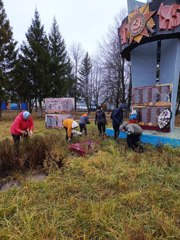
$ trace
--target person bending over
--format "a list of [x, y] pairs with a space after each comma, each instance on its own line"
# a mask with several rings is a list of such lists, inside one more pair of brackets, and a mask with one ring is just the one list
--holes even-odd
[[143, 152], [143, 148], [137, 143], [140, 141], [140, 137], [141, 137], [143, 131], [141, 127], [139, 125], [132, 123], [124, 122], [120, 127], [120, 131], [124, 131], [127, 132], [127, 143], [128, 147], [135, 151], [142, 152]]
[[72, 119], [70, 118], [63, 120], [63, 124], [62, 122], [64, 128], [66, 132], [66, 140], [71, 141], [73, 136], [72, 131], [74, 129], [78, 127], [78, 123]]
[[18, 155], [19, 153], [19, 148], [20, 138], [23, 137], [32, 136], [34, 127], [34, 124], [33, 119], [31, 115], [28, 111], [24, 111], [20, 113], [16, 116], [16, 117], [11, 126], [10, 131], [11, 134], [13, 138], [14, 144], [15, 142], [15, 147]]

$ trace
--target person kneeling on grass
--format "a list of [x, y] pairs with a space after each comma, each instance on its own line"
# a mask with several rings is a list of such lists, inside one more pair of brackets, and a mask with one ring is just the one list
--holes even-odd
[[71, 141], [73, 136], [72, 130], [78, 127], [78, 123], [72, 119], [70, 118], [63, 120], [62, 125], [63, 123], [63, 126], [66, 132], [66, 140]]
[[34, 124], [33, 119], [31, 115], [28, 111], [24, 111], [18, 114], [18, 115], [13, 122], [11, 126], [11, 127], [10, 131], [13, 138], [13, 140], [15, 144], [15, 150], [17, 155], [19, 155], [19, 148], [20, 138], [23, 137], [32, 136], [34, 127]]
[[140, 138], [142, 134], [143, 130], [142, 129], [139, 125], [132, 123], [124, 122], [120, 127], [120, 131], [124, 131], [127, 132], [127, 141], [128, 147], [135, 151], [142, 152], [143, 152], [143, 148], [138, 143], [140, 140]]

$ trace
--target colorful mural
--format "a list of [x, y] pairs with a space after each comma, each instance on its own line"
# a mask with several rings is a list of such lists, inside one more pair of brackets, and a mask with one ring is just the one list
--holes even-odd
[[[139, 123], [139, 124], [143, 129], [154, 130], [162, 130], [162, 127], [159, 127], [159, 123], [158, 118], [162, 112], [168, 108], [171, 113], [171, 101], [172, 85], [166, 84], [163, 85], [149, 86], [140, 87], [136, 87], [132, 89], [132, 106], [133, 110], [137, 110], [140, 116]], [[166, 124], [166, 131], [170, 131], [170, 125]]]
[[46, 128], [54, 128], [58, 129], [63, 127], [62, 124], [63, 120], [69, 118], [74, 118], [74, 98], [46, 98], [45, 101], [45, 113], [46, 111], [45, 118], [45, 124]]
[[46, 98], [45, 101], [45, 112], [48, 113], [59, 113], [64, 114], [68, 113], [69, 115], [69, 113], [74, 111], [74, 98]]

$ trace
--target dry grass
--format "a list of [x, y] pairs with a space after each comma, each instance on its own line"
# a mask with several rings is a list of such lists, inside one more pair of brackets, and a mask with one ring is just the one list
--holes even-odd
[[[180, 200], [179, 196], [180, 184], [179, 168], [180, 156], [180, 149], [168, 147], [157, 148], [149, 146], [145, 146], [145, 152], [141, 154], [135, 153], [126, 149], [123, 141], [117, 143], [110, 139], [98, 140], [98, 151], [83, 158], [75, 156], [70, 153], [66, 154], [64, 153], [63, 166], [60, 170], [53, 166], [48, 170], [49, 175], [44, 182], [27, 181], [25, 176], [18, 173], [14, 173], [11, 178], [20, 182], [20, 187], [11, 189], [0, 193], [0, 239], [27, 240], [33, 239], [38, 240], [112, 240], [176, 240], [180, 239]], [[64, 146], [58, 143], [53, 145], [50, 152], [54, 159], [58, 158], [63, 152]], [[34, 123], [39, 126], [35, 135], [51, 135], [49, 130], [44, 129], [42, 121], [38, 121]], [[93, 139], [97, 138], [97, 131], [92, 124], [89, 128], [89, 138]], [[55, 133], [61, 134], [61, 130]], [[51, 157], [46, 160], [51, 161]]]

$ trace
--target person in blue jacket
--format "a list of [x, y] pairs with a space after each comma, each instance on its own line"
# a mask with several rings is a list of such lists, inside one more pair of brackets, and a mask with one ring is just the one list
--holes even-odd
[[120, 125], [122, 124], [124, 115], [124, 111], [126, 107], [126, 105], [124, 104], [120, 104], [120, 107], [113, 110], [111, 114], [112, 124], [114, 131], [114, 139], [117, 139], [119, 135], [120, 130], [119, 129]]
[[84, 129], [85, 135], [86, 137], [87, 133], [87, 128], [86, 124], [90, 124], [89, 119], [88, 117], [89, 113], [85, 113], [81, 115], [79, 122], [80, 132], [82, 133]]

